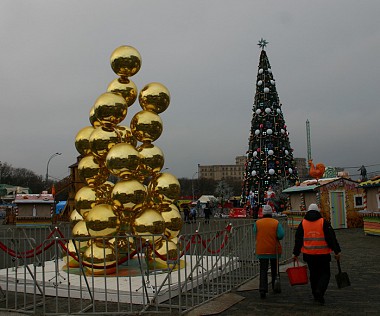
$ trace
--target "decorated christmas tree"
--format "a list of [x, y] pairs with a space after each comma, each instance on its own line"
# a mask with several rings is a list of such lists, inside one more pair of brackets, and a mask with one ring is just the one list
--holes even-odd
[[[256, 91], [254, 99], [253, 110], [249, 140], [249, 147], [245, 167], [242, 195], [243, 202], [250, 201], [252, 206], [253, 201], [260, 206], [268, 203], [273, 196], [273, 192], [278, 192], [290, 185], [293, 185], [298, 179], [297, 173], [293, 156], [293, 150], [290, 145], [289, 136], [283, 115], [282, 108], [276, 88], [276, 84], [268, 58], [265, 49], [268, 42], [261, 38], [258, 44], [261, 49], [260, 59], [258, 69], [256, 85]], [[268, 191], [272, 193], [268, 195]]]

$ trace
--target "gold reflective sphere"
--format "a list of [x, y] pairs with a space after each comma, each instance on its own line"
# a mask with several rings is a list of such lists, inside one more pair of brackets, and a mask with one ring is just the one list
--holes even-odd
[[117, 233], [119, 228], [119, 224], [117, 220], [117, 217], [113, 211], [111, 205], [105, 204], [100, 204], [93, 207], [86, 216], [85, 220], [89, 234], [93, 237], [97, 237], [112, 236]]
[[130, 125], [133, 136], [139, 141], [144, 143], [147, 142], [152, 142], [158, 139], [162, 133], [163, 127], [162, 121], [159, 115], [153, 112], [144, 110], [135, 114], [131, 121]]
[[114, 50], [112, 54], [110, 59], [111, 67], [115, 73], [121, 77], [130, 77], [136, 74], [140, 70], [141, 64], [141, 56], [139, 52], [134, 47], [130, 46], [120, 46]]
[[119, 253], [129, 254], [133, 252], [136, 248], [135, 242], [133, 237], [123, 236], [121, 237], [116, 237], [109, 240], [108, 242], [113, 248], [115, 252], [121, 254]]
[[142, 109], [145, 110], [152, 111], [158, 114], [164, 112], [168, 107], [170, 103], [170, 94], [168, 89], [162, 84], [157, 82], [147, 84], [140, 92], [139, 97], [139, 102]]
[[137, 98], [137, 88], [134, 82], [130, 80], [127, 82], [121, 82], [119, 78], [118, 78], [116, 79], [115, 79], [108, 85], [107, 92], [111, 92], [115, 94], [117, 94], [121, 96], [125, 99], [127, 106], [129, 107], [134, 103]]
[[90, 148], [93, 155], [101, 159], [105, 159], [108, 152], [113, 146], [121, 141], [120, 137], [115, 130], [108, 130], [103, 127], [98, 127], [91, 133], [89, 141], [90, 143]]
[[147, 191], [145, 186], [136, 180], [128, 180], [124, 181], [117, 182], [114, 187], [111, 195], [113, 203], [114, 208], [120, 212], [127, 211], [134, 211], [140, 208], [146, 199], [147, 195]]
[[86, 217], [87, 213], [92, 209], [92, 207], [96, 205], [96, 193], [95, 189], [88, 186], [85, 186], [80, 189], [77, 192], [75, 196], [75, 208], [77, 212], [79, 212], [82, 217]]
[[142, 238], [147, 239], [151, 242], [156, 241], [161, 237], [153, 236], [149, 235], [156, 235], [163, 234], [165, 230], [165, 222], [163, 218], [160, 213], [150, 208], [148, 208], [144, 210], [139, 214], [138, 214], [134, 221], [133, 226], [134, 231], [137, 236], [145, 236]]
[[122, 96], [109, 92], [107, 92], [100, 95], [95, 102], [93, 108], [94, 115], [96, 119], [100, 122], [102, 126], [104, 126], [109, 129], [114, 127], [122, 121], [123, 121], [127, 114], [127, 110], [128, 108], [127, 104], [125, 100]]
[[[107, 243], [103, 244], [102, 242], [92, 242], [86, 250], [83, 255], [83, 261], [89, 264], [96, 266], [105, 266], [113, 264], [117, 261], [117, 257], [111, 245]], [[116, 267], [111, 268], [102, 269], [98, 268], [92, 268], [91, 270], [94, 275], [112, 274], [116, 271]]]
[[182, 227], [183, 223], [181, 215], [177, 207], [173, 204], [170, 205], [170, 210], [168, 211], [162, 212], [161, 214], [165, 221], [166, 230], [165, 231], [165, 235], [169, 238], [173, 238], [178, 236]]
[[75, 146], [77, 150], [80, 154], [84, 156], [91, 153], [89, 139], [91, 134], [94, 130], [93, 126], [89, 126], [82, 128], [77, 134], [75, 140]]
[[131, 129], [127, 126], [118, 125], [115, 129], [120, 135], [121, 139], [121, 142], [124, 142], [130, 144], [135, 147], [137, 146], [137, 140], [132, 134]]
[[163, 240], [157, 248], [155, 249], [157, 253], [161, 256], [163, 256], [167, 259], [172, 260], [179, 258], [179, 253], [177, 247], [177, 245], [172, 241], [167, 241]]
[[87, 155], [81, 159], [78, 165], [78, 172], [80, 177], [85, 181], [88, 186], [92, 187], [99, 186], [107, 180], [109, 173], [106, 167], [98, 163], [98, 159], [91, 155]]
[[86, 223], [85, 221], [80, 221], [76, 223], [72, 230], [72, 233], [73, 237], [88, 237], [89, 235], [87, 228]]
[[136, 173], [137, 169], [140, 164], [140, 159], [139, 154], [135, 147], [129, 144], [125, 143], [119, 143], [112, 147], [109, 151], [106, 157], [106, 166], [111, 173], [116, 176], [125, 179], [132, 176]]
[[180, 185], [178, 179], [173, 175], [169, 173], [161, 173], [149, 183], [148, 188], [148, 193], [154, 196], [159, 196], [162, 200], [167, 201], [171, 203], [179, 197], [180, 193]]
[[138, 171], [146, 175], [152, 175], [158, 172], [163, 168], [164, 164], [164, 155], [161, 149], [157, 146], [147, 143], [145, 143], [140, 146], [137, 149], [140, 155], [141, 164], [140, 165], [141, 169]]

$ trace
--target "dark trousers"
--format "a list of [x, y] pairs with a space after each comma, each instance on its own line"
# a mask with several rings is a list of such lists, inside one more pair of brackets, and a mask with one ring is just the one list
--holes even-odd
[[260, 276], [259, 289], [260, 293], [267, 293], [268, 291], [268, 273], [269, 263], [270, 261], [271, 271], [271, 278], [272, 288], [273, 290], [275, 280], [277, 275], [277, 260], [276, 258], [272, 258], [270, 259], [259, 259], [260, 267]]
[[326, 256], [327, 255], [308, 255], [306, 259], [304, 254], [304, 260], [307, 262], [309, 270], [311, 288], [313, 296], [317, 299], [323, 298], [328, 286], [330, 279], [330, 263], [331, 259], [330, 255]]

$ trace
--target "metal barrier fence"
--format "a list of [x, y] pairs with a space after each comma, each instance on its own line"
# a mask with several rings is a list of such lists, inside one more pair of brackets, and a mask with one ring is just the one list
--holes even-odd
[[[98, 238], [95, 242], [88, 238], [71, 238], [69, 225], [57, 226], [41, 229], [9, 229], [0, 231], [0, 249], [2, 253], [0, 261], [0, 310], [15, 311], [37, 315], [79, 314], [106, 315], [165, 314], [180, 315], [216, 297], [233, 289], [259, 274], [259, 265], [254, 255], [255, 241], [252, 227], [254, 220], [250, 219], [227, 220], [214, 220], [210, 225], [199, 222], [195, 225], [184, 225], [178, 240], [179, 247], [174, 247], [170, 240], [163, 239], [159, 242], [161, 236], [149, 235], [139, 238], [131, 236], [118, 236], [111, 238]], [[294, 234], [289, 227], [286, 220], [280, 219], [286, 233], [282, 243], [283, 249], [282, 260], [285, 261], [291, 257]]]

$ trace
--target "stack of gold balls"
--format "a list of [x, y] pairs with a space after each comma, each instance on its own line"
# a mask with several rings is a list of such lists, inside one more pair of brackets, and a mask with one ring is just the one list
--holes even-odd
[[[97, 267], [89, 270], [94, 274], [115, 273], [115, 264], [120, 258], [120, 249], [126, 248], [133, 249], [132, 240], [139, 238], [150, 243], [150, 249], [166, 257], [177, 257], [177, 237], [182, 226], [181, 215], [175, 203], [180, 193], [180, 185], [176, 177], [166, 172], [161, 172], [164, 165], [164, 153], [154, 142], [162, 135], [163, 123], [159, 115], [167, 109], [170, 103], [170, 93], [163, 84], [156, 82], [149, 83], [138, 93], [135, 83], [129, 79], [138, 72], [141, 66], [141, 56], [135, 48], [130, 46], [122, 46], [113, 51], [110, 59], [111, 67], [118, 77], [109, 84], [106, 92], [99, 96], [90, 111], [89, 116], [90, 125], [83, 128], [76, 134], [75, 147], [82, 157], [78, 165], [78, 174], [86, 184], [75, 195], [75, 209], [70, 216], [73, 227], [72, 232], [74, 237], [91, 237], [89, 242], [77, 243], [76, 248], [80, 250], [82, 261]], [[138, 98], [141, 110], [132, 117], [129, 124], [124, 123], [129, 109]], [[111, 175], [116, 179], [115, 183], [109, 181]], [[68, 264], [74, 266], [79, 263], [72, 261]], [[69, 243], [69, 251], [75, 247]], [[104, 270], [98, 267], [104, 265]]]

